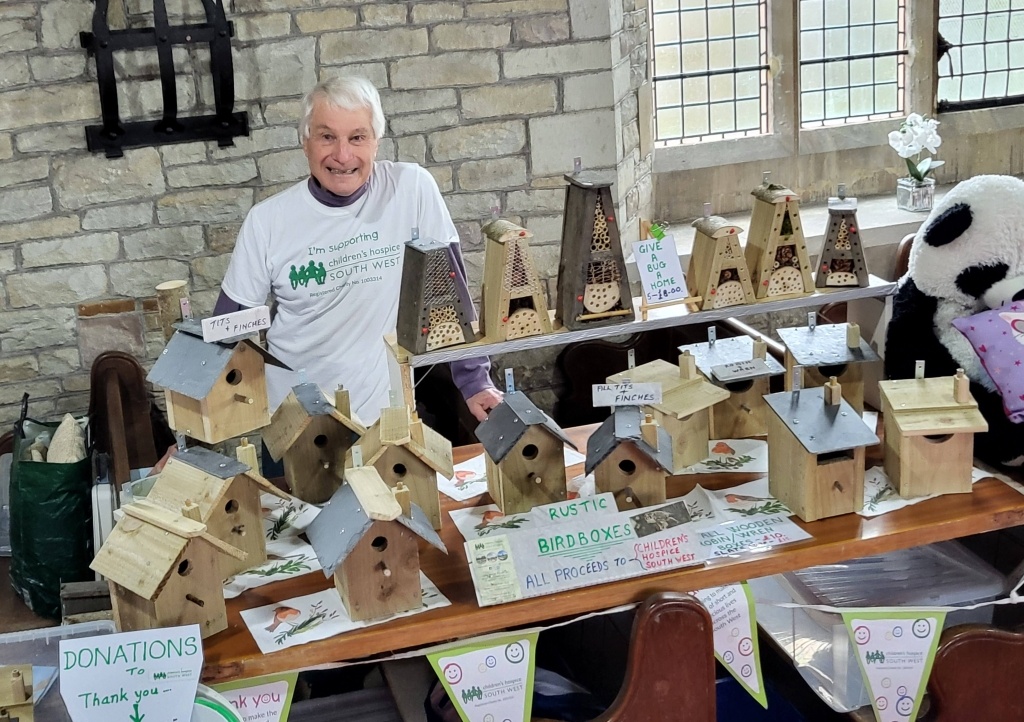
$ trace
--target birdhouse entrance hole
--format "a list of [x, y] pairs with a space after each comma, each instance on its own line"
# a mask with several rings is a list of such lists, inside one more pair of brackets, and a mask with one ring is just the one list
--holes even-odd
[[225, 505], [225, 512], [231, 514], [235, 513], [239, 510], [239, 505], [237, 501], [232, 499], [228, 501]]
[[623, 473], [627, 475], [631, 475], [635, 473], [637, 468], [635, 462], [628, 459], [624, 459], [618, 463], [618, 467]]
[[393, 467], [393, 472], [396, 476], [401, 477], [405, 476], [407, 472], [407, 469], [405, 465], [400, 463], [396, 463]]
[[371, 545], [374, 550], [378, 552], [384, 552], [387, 548], [388, 542], [386, 538], [382, 536], [378, 536], [372, 540]]
[[725, 388], [731, 392], [737, 394], [746, 392], [752, 388], [754, 382], [753, 378], [725, 384]]
[[819, 373], [826, 378], [832, 377], [833, 376], [838, 377], [842, 375], [846, 372], [848, 364], [837, 364], [839, 365], [823, 366], [818, 367]]
[[227, 374], [225, 379], [229, 385], [238, 385], [242, 380], [242, 373], [237, 369], [231, 369]]
[[953, 437], [953, 434], [938, 434], [934, 435], [924, 435], [925, 440], [931, 443], [936, 444], [940, 444], [945, 442], [949, 440]]
[[817, 463], [819, 466], [831, 463], [835, 463], [841, 461], [854, 459], [854, 450], [848, 449], [824, 453], [817, 455]]
[[186, 576], [191, 573], [192, 569], [191, 561], [185, 559], [180, 562], [177, 569], [177, 573], [181, 576]]
[[321, 448], [325, 447], [328, 442], [328, 437], [324, 434], [320, 434], [315, 436], [313, 442], [316, 447]]
[[533, 460], [537, 458], [538, 454], [538, 447], [533, 444], [527, 444], [522, 450], [522, 456], [528, 460]]

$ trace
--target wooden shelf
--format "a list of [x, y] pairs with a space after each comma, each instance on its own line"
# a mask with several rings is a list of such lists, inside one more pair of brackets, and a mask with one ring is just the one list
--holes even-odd
[[560, 329], [553, 333], [493, 343], [486, 338], [473, 343], [450, 347], [419, 355], [409, 354], [411, 367], [419, 367], [471, 358], [535, 349], [665, 328], [694, 324], [710, 323], [728, 318], [740, 318], [753, 315], [821, 306], [827, 303], [844, 302], [889, 296], [895, 292], [896, 283], [871, 275], [869, 287], [824, 290], [805, 296], [728, 307], [706, 311], [690, 312], [682, 305], [650, 310], [646, 321], [640, 320], [640, 297], [633, 299], [637, 321], [579, 330]]
[[[686, 592], [804, 568], [847, 560], [1024, 524], [1024, 495], [997, 479], [984, 479], [976, 483], [972, 493], [941, 496], [870, 519], [852, 513], [807, 524], [794, 518], [813, 538], [764, 552], [714, 560], [705, 565], [666, 572], [483, 608], [478, 607], [461, 537], [447, 511], [486, 503], [486, 496], [461, 503], [442, 496], [444, 524], [441, 535], [449, 551], [448, 557], [430, 546], [421, 551], [422, 569], [451, 602], [450, 606], [360, 629], [328, 639], [262, 655], [240, 616], [240, 611], [331, 588], [333, 584], [319, 572], [249, 590], [228, 603], [228, 629], [204, 641], [203, 682], [217, 682], [361, 659], [517, 627], [537, 625], [646, 600], [653, 593], [666, 590]], [[695, 483], [715, 488], [737, 485], [761, 476], [756, 474], [704, 474], [669, 478], [668, 489], [670, 498], [687, 493]], [[569, 430], [568, 435], [582, 449], [596, 425]], [[481, 452], [480, 444], [455, 449], [455, 462], [461, 462]], [[868, 448], [868, 465], [879, 464], [880, 446]], [[577, 474], [583, 464], [572, 468]]]

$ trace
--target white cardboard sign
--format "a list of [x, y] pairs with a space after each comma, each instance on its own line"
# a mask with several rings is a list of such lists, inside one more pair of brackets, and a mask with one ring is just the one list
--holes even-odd
[[617, 384], [593, 384], [593, 407], [634, 406], [648, 405], [662, 402], [662, 389], [660, 383], [635, 383], [628, 382]]
[[744, 688], [764, 707], [768, 706], [759, 657], [757, 627], [755, 619], [755, 606], [748, 584], [742, 583], [696, 591], [695, 595], [708, 610], [712, 618], [715, 656]]
[[647, 304], [666, 303], [687, 298], [687, 289], [675, 242], [671, 235], [665, 235], [661, 238], [641, 240], [633, 242], [633, 254]]
[[204, 341], [208, 343], [248, 334], [254, 334], [270, 327], [270, 311], [268, 306], [263, 305], [236, 312], [210, 318], [206, 318], [201, 321]]
[[198, 624], [66, 640], [60, 640], [60, 691], [68, 712], [74, 722], [109, 722], [113, 720], [128, 722], [188, 722], [191, 718], [203, 660], [202, 641]]

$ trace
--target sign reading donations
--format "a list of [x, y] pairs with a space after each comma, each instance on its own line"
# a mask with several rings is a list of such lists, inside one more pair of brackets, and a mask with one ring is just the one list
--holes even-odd
[[627, 382], [618, 384], [593, 384], [593, 407], [638, 406], [653, 404], [662, 402], [662, 391], [660, 383], [633, 383]]
[[537, 632], [523, 634], [478, 642], [428, 654], [428, 658], [463, 722], [525, 722], [531, 717]]
[[687, 299], [687, 289], [675, 242], [671, 235], [664, 235], [660, 237], [633, 242], [633, 254], [647, 304], [656, 304]]
[[62, 640], [59, 644], [60, 664], [60, 692], [73, 722], [187, 722], [191, 719], [203, 658], [200, 630], [198, 624], [101, 636]]
[[298, 673], [292, 672], [246, 679], [213, 686], [229, 702], [244, 722], [287, 722]]
[[253, 334], [270, 327], [270, 311], [268, 306], [262, 305], [240, 311], [204, 319], [201, 322], [204, 342], [210, 343], [224, 339]]
[[467, 541], [465, 546], [479, 605], [485, 606], [558, 592], [702, 563], [706, 556], [697, 542], [693, 528], [676, 520], [656, 507], [602, 515], [592, 515], [554, 525], [524, 529], [512, 534]]
[[702, 590], [693, 593], [708, 610], [712, 618], [715, 656], [732, 675], [765, 709], [768, 705], [759, 658], [758, 637], [754, 611], [755, 607], [749, 585], [743, 583]]
[[946, 612], [930, 610], [909, 610], [905, 608], [847, 611], [842, 612], [870, 696], [877, 720], [881, 722], [908, 722], [915, 720], [931, 670]]

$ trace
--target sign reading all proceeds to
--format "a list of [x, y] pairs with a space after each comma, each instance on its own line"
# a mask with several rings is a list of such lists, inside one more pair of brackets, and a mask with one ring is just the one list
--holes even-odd
[[203, 319], [201, 323], [203, 334], [203, 340], [208, 343], [250, 334], [255, 334], [270, 327], [270, 312], [268, 306], [264, 305], [224, 315]]
[[637, 241], [633, 243], [633, 254], [640, 277], [643, 290], [648, 304], [665, 303], [685, 299], [687, 295], [687, 288], [673, 237], [669, 234], [658, 238]]
[[662, 389], [660, 383], [633, 383], [628, 382], [617, 384], [594, 384], [593, 389], [593, 407], [609, 406], [636, 406], [653, 404], [662, 402]]
[[60, 641], [60, 692], [73, 722], [190, 722], [192, 715], [203, 658], [199, 625], [184, 626]]

